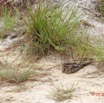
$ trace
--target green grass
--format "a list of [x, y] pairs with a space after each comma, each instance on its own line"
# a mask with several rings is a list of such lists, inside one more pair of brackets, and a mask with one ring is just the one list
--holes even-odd
[[[102, 58], [102, 54], [103, 54], [104, 50], [103, 48], [97, 49], [97, 46], [94, 46], [90, 39], [90, 35], [88, 34], [83, 30], [80, 28], [81, 23], [80, 21], [81, 15], [77, 15], [76, 17], [77, 11], [75, 6], [73, 6], [71, 7], [66, 9], [62, 8], [62, 4], [61, 6], [58, 5], [55, 9], [53, 4], [49, 2], [46, 2], [46, 6], [45, 4], [44, 6], [42, 2], [40, 2], [37, 7], [34, 13], [31, 9], [32, 8], [28, 8], [27, 15], [28, 16], [24, 17], [22, 16], [28, 31], [27, 35], [26, 35], [28, 39], [27, 40], [27, 53], [31, 56], [39, 54], [37, 55], [41, 55], [39, 56], [46, 55], [49, 51], [53, 51], [58, 52], [63, 54], [68, 53], [69, 53], [71, 57], [73, 54], [75, 58], [80, 57], [87, 57], [91, 58], [96, 55], [98, 59], [99, 58]], [[101, 55], [98, 54], [100, 53]], [[96, 43], [96, 40], [95, 41]]]
[[3, 16], [3, 20], [5, 29], [9, 30], [13, 30], [16, 24], [16, 16], [14, 15], [15, 16], [10, 16], [11, 14], [10, 15], [11, 12], [6, 9], [4, 9], [3, 13], [4, 11]]
[[4, 27], [0, 28], [1, 30], [0, 31], [0, 35], [1, 35], [6, 32], [10, 32], [10, 31], [14, 30], [14, 29], [16, 25], [16, 13], [12, 14], [11, 11], [10, 12], [7, 8], [3, 8], [2, 10], [2, 14], [3, 26]]
[[[76, 39], [77, 41], [77, 30], [80, 23], [79, 17], [76, 16], [76, 10], [73, 5], [69, 10], [65, 10], [68, 12], [64, 13], [66, 12], [61, 8], [54, 8], [54, 5], [49, 3], [48, 3], [44, 6], [40, 3], [37, 7], [37, 8], [34, 13], [30, 10], [28, 10], [28, 17], [24, 19], [28, 28], [29, 34], [28, 33], [29, 42], [29, 46], [28, 51], [31, 53], [32, 50], [32, 53], [37, 54], [35, 53], [42, 54], [46, 54], [49, 50], [58, 51], [62, 52], [65, 51], [66, 47], [70, 45], [74, 45], [74, 42]], [[74, 41], [73, 40], [74, 38]]]
[[[47, 55], [49, 51], [53, 51], [64, 54], [66, 53], [70, 54], [70, 58], [71, 57], [74, 55], [75, 58], [80, 57], [87, 57], [92, 58], [90, 57], [96, 56], [99, 60], [104, 58], [103, 56], [104, 52], [104, 48], [100, 47], [100, 45], [98, 46], [94, 46], [90, 39], [90, 35], [85, 32], [85, 31], [81, 29], [80, 24], [81, 26], [80, 17], [81, 19], [82, 15], [75, 15], [77, 14], [77, 10], [75, 6], [73, 6], [69, 8], [64, 9], [62, 4], [58, 5], [55, 5], [47, 1], [45, 6], [41, 1], [37, 6], [34, 13], [33, 11], [28, 5], [27, 7], [27, 11], [26, 15], [21, 15], [25, 22], [24, 26], [25, 25], [27, 29], [27, 39], [26, 37], [27, 41], [26, 44], [23, 49], [26, 48], [28, 54], [32, 57], [35, 55], [44, 56], [42, 55]], [[2, 31], [0, 34], [2, 34], [6, 32], [11, 31], [13, 30], [16, 24], [16, 16], [15, 14], [11, 16], [11, 11], [6, 10], [8, 9], [3, 9], [3, 17], [4, 27]], [[15, 9], [19, 14], [19, 12], [16, 7]], [[94, 42], [96, 43], [96, 39]]]

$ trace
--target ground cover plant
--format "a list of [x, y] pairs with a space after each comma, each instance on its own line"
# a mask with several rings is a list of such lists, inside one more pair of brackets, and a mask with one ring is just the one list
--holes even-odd
[[[27, 39], [26, 46], [27, 54], [31, 55], [32, 57], [34, 54], [40, 56], [48, 54], [49, 51], [54, 51], [59, 53], [64, 54], [67, 52], [71, 55], [72, 59], [74, 56], [75, 58], [80, 57], [82, 57], [81, 58], [85, 56], [89, 57], [89, 58], [94, 56], [95, 55], [99, 57], [97, 58], [102, 58], [103, 52], [102, 47], [99, 48], [101, 49], [96, 49], [100, 46], [94, 46], [91, 42], [89, 34], [88, 34], [82, 30], [81, 31], [80, 25], [82, 25], [80, 20], [82, 16], [82, 14], [76, 15], [77, 14], [77, 10], [75, 6], [73, 5], [69, 8], [63, 8], [63, 3], [59, 4], [55, 4], [46, 0], [46, 2], [44, 2], [40, 1], [37, 5], [35, 10], [33, 12], [33, 9], [28, 6], [28, 3], [25, 4], [27, 8], [27, 10], [26, 15], [23, 15], [20, 13], [22, 17], [25, 22], [24, 24], [26, 27], [27, 31], [26, 35]], [[11, 11], [7, 11], [9, 10], [5, 8], [4, 10], [3, 8], [3, 20], [4, 26], [2, 31], [0, 34], [6, 33], [4, 32], [6, 31], [12, 31], [16, 25], [16, 15], [11, 15]], [[19, 13], [18, 9], [14, 7], [15, 10]]]
[[37, 5], [37, 6], [34, 12], [29, 7], [27, 13], [27, 17], [23, 17], [24, 20], [26, 25], [27, 25], [28, 31], [27, 35], [28, 41], [27, 39], [28, 43], [27, 50], [28, 54], [33, 56], [34, 54], [37, 55], [37, 54], [42, 56], [43, 55], [47, 54], [50, 50], [53, 51], [59, 52], [60, 53], [65, 54], [66, 50], [68, 52], [70, 52], [71, 56], [74, 55], [77, 57], [82, 57], [86, 56], [88, 57], [96, 55], [100, 53], [101, 54], [103, 54], [103, 51], [101, 47], [98, 51], [97, 46], [93, 46], [89, 38], [90, 38], [89, 34], [88, 34], [82, 30], [81, 31], [80, 24], [81, 26], [80, 18], [82, 14], [76, 15], [77, 11], [74, 5], [68, 9], [64, 9], [63, 6], [62, 8], [63, 4], [58, 5], [55, 5], [51, 2], [45, 2], [45, 4], [41, 2]]
[[[82, 25], [80, 20], [81, 16], [79, 13], [79, 15], [75, 15], [77, 14], [77, 10], [75, 6], [70, 7], [69, 9], [61, 7], [63, 6], [63, 4], [57, 5], [59, 4], [55, 5], [52, 3], [48, 2], [42, 3], [44, 2], [39, 2], [39, 4], [37, 4], [35, 11], [29, 7], [27, 7], [27, 11], [26, 15], [23, 15], [20, 13], [22, 17], [25, 22], [24, 24], [26, 27], [27, 33], [25, 34], [26, 38], [26, 45], [23, 44], [22, 48], [23, 50], [26, 46], [27, 53], [32, 57], [35, 55], [38, 55], [42, 57], [43, 55], [47, 55], [49, 51], [54, 51], [63, 54], [63, 55], [68, 53], [68, 56], [67, 56], [69, 59], [69, 55], [74, 60], [78, 58], [85, 58], [83, 57], [91, 58], [94, 56], [96, 56], [98, 60], [103, 61], [104, 59], [104, 49], [102, 43], [100, 46], [100, 40], [94, 41], [91, 40], [90, 35], [82, 30], [81, 31], [80, 25]], [[12, 77], [13, 78], [15, 78], [12, 80], [19, 82], [25, 81], [28, 80], [29, 76], [31, 75], [31, 71], [23, 71], [23, 73], [18, 73], [19, 75], [14, 76], [14, 69], [9, 69], [11, 70], [1, 71], [0, 75], [1, 77], [6, 79], [10, 78], [10, 82]], [[9, 11], [6, 10], [8, 9], [4, 9], [3, 15], [4, 14], [3, 18], [4, 26], [4, 30], [8, 30], [12, 31], [15, 25], [16, 16], [11, 16]]]
[[0, 29], [0, 35], [2, 38], [3, 34], [4, 34], [14, 30], [14, 29], [16, 26], [16, 21], [17, 17], [16, 16], [16, 12], [12, 14], [12, 11], [11, 11], [4, 7], [4, 9], [2, 6], [2, 12], [1, 10], [2, 14], [3, 25]]
[[[29, 33], [28, 37], [30, 38], [29, 51], [31, 50], [32, 52], [36, 53], [36, 52], [40, 54], [44, 54], [48, 52], [48, 50], [65, 51], [66, 47], [70, 45], [76, 45], [74, 41], [78, 42], [77, 41], [78, 37], [77, 32], [76, 32], [80, 23], [79, 17], [76, 16], [76, 10], [73, 6], [69, 9], [67, 13], [66, 14], [62, 8], [54, 8], [54, 4], [50, 3], [47, 2], [46, 5], [43, 5], [40, 1], [40, 3], [37, 7], [37, 9], [33, 13], [30, 9], [28, 12], [28, 16], [25, 20], [28, 27]], [[65, 13], [64, 15], [62, 14]]]
[[16, 22], [16, 15], [15, 14], [11, 16], [11, 12], [13, 11], [8, 11], [5, 7], [3, 11], [3, 16], [4, 28], [10, 31], [13, 30], [14, 26], [15, 28]]
[[11, 65], [7, 63], [3, 64], [3, 65], [0, 71], [0, 78], [1, 80], [5, 80], [12, 83], [19, 83], [24, 82], [30, 79], [30, 77], [34, 75], [35, 73], [35, 71], [29, 68], [26, 69], [25, 67], [25, 69], [21, 71], [21, 70], [18, 69], [20, 68], [15, 68]]
[[75, 88], [73, 86], [69, 87], [59, 86], [60, 87], [55, 87], [55, 89], [53, 91], [51, 95], [53, 99], [59, 102], [61, 102], [67, 100], [72, 99], [73, 95], [75, 91]]
[[[77, 14], [77, 10], [75, 6], [73, 5], [69, 8], [63, 8], [63, 3], [59, 4], [55, 4], [46, 0], [46, 2], [44, 2], [40, 1], [37, 5], [34, 11], [33, 10], [29, 5], [28, 7], [28, 3], [26, 4], [27, 10], [26, 15], [23, 15], [20, 13], [22, 17], [25, 22], [25, 24], [27, 31], [26, 35], [27, 39], [26, 45], [27, 53], [32, 56], [35, 54], [40, 56], [48, 54], [49, 51], [53, 51], [63, 54], [65, 54], [67, 51], [71, 56], [73, 59], [73, 54], [75, 58], [79, 57], [83, 58], [82, 57], [86, 56], [90, 58], [96, 55], [99, 59], [103, 58], [103, 48], [98, 45], [92, 45], [95, 43], [92, 43], [90, 39], [90, 35], [85, 32], [83, 31], [85, 30], [81, 30], [80, 25], [82, 25], [80, 20], [82, 16], [82, 14], [76, 15]], [[3, 31], [12, 31], [14, 28], [16, 24], [16, 15], [11, 15], [11, 11], [9, 11], [5, 8], [4, 10], [3, 8], [3, 20], [4, 26], [3, 30], [1, 34], [6, 33]], [[19, 10], [14, 7], [15, 10], [19, 13], [18, 11]], [[101, 47], [100, 48], [100, 49], [97, 48]]]

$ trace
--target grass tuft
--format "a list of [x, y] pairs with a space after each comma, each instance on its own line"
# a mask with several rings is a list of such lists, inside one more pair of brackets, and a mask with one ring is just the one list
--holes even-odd
[[[32, 55], [37, 53], [42, 55], [47, 54], [48, 51], [51, 50], [55, 51], [62, 52], [66, 50], [67, 46], [75, 44], [73, 42], [76, 40], [77, 40], [77, 32], [76, 32], [78, 27], [80, 23], [79, 17], [75, 15], [77, 11], [74, 6], [67, 10], [63, 10], [63, 8], [59, 7], [58, 8], [54, 8], [54, 4], [50, 3], [51, 2], [46, 2], [46, 4], [40, 2], [35, 11], [35, 12], [29, 9], [28, 12], [28, 16], [25, 18], [24, 18], [26, 25], [27, 25], [29, 34], [27, 35], [29, 40], [28, 45], [29, 43], [28, 49], [28, 53], [32, 54]], [[74, 41], [73, 40], [74, 38]]]
[[14, 29], [16, 25], [16, 14], [15, 12], [12, 16], [11, 14], [11, 10], [10, 12], [7, 8], [3, 8], [2, 12], [3, 14], [2, 13], [3, 26], [4, 27], [0, 28], [1, 30], [0, 31], [0, 35], [6, 32], [8, 32], [14, 30]]
[[69, 88], [66, 88], [62, 86], [58, 87], [56, 87], [52, 94], [53, 99], [60, 102], [70, 99], [73, 97], [73, 94], [75, 90], [73, 87], [73, 86]]
[[5, 80], [9, 82], [18, 83], [24, 82], [30, 79], [30, 77], [34, 74], [36, 73], [31, 69], [27, 69], [26, 71], [26, 69], [22, 71], [21, 71], [17, 69], [15, 69], [11, 66], [6, 64], [2, 70], [0, 70], [0, 78], [3, 80]]
[[[26, 35], [28, 39], [27, 40], [27, 46], [26, 44], [27, 54], [31, 57], [33, 57], [35, 55], [40, 55], [38, 56], [47, 55], [49, 51], [53, 51], [58, 52], [63, 54], [67, 54], [68, 53], [73, 59], [73, 57], [78, 58], [88, 57], [91, 58], [94, 56], [95, 56], [100, 59], [101, 58], [102, 58], [104, 50], [103, 48], [97, 49], [98, 47], [93, 44], [91, 40], [90, 35], [83, 30], [81, 30], [81, 25], [80, 27], [81, 22], [80, 21], [81, 15], [76, 15], [77, 13], [76, 7], [74, 6], [73, 6], [69, 8], [63, 8], [63, 4], [61, 4], [57, 6], [55, 5], [51, 2], [48, 1], [44, 3], [43, 2], [39, 2], [39, 3], [36, 7], [35, 11], [34, 11], [30, 8], [28, 8], [27, 15], [28, 16], [23, 17], [24, 22], [25, 20], [25, 24], [27, 27], [27, 31], [28, 29], [27, 35]], [[96, 42], [96, 41], [97, 40], [93, 41]], [[99, 55], [100, 54], [102, 55]]]

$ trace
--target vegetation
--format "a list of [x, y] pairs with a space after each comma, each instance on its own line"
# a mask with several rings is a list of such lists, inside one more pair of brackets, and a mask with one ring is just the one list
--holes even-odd
[[13, 11], [9, 11], [7, 8], [3, 8], [2, 10], [2, 14], [3, 18], [2, 16], [3, 22], [3, 26], [4, 27], [0, 28], [0, 35], [1, 37], [4, 33], [14, 30], [14, 29], [16, 25], [16, 14], [15, 12], [12, 16], [11, 13]]
[[[68, 53], [69, 55], [70, 53], [70, 57], [74, 58], [81, 57], [79, 58], [87, 57], [91, 58], [94, 56], [96, 56], [98, 60], [103, 61], [104, 59], [104, 51], [103, 44], [101, 47], [100, 42], [98, 39], [99, 42], [95, 41], [92, 41], [89, 34], [85, 33], [84, 30], [79, 30], [81, 29], [80, 26], [81, 25], [80, 18], [81, 17], [80, 15], [76, 15], [77, 11], [75, 7], [73, 6], [69, 8], [71, 9], [66, 9], [62, 8], [62, 4], [58, 5], [55, 5], [47, 1], [45, 6], [44, 3], [40, 2], [37, 6], [34, 12], [33, 11], [32, 9], [27, 7], [28, 11], [27, 10], [26, 17], [24, 14], [22, 17], [25, 22], [25, 25], [27, 29], [26, 37], [27, 43], [26, 41], [26, 46], [23, 45], [22, 48], [26, 47], [28, 55], [34, 56], [34, 54], [39, 56], [46, 55], [49, 51], [53, 51], [58, 52], [64, 54]], [[28, 80], [32, 73], [34, 73], [30, 70], [31, 69], [20, 72], [19, 72], [11, 67], [6, 67], [10, 69], [5, 69], [0, 71], [0, 77], [4, 79], [16, 82], [22, 82]], [[11, 16], [11, 12], [9, 11], [5, 8], [3, 11], [3, 19], [4, 27], [2, 32], [6, 31], [10, 31], [13, 30], [16, 24], [16, 16], [15, 14]], [[96, 46], [95, 44], [96, 42]]]
[[9, 11], [5, 8], [3, 11], [3, 17], [4, 27], [5, 29], [10, 31], [13, 30], [16, 24], [16, 14], [15, 14], [11, 16], [11, 11]]
[[[86, 56], [90, 58], [96, 55], [99, 60], [103, 57], [103, 48], [97, 49], [100, 46], [94, 46], [91, 42], [89, 34], [88, 34], [83, 30], [79, 30], [81, 29], [80, 27], [81, 23], [80, 20], [81, 16], [80, 15], [76, 15], [77, 11], [75, 7], [76, 6], [73, 6], [68, 9], [66, 9], [62, 8], [63, 4], [57, 5], [55, 5], [47, 1], [45, 6], [41, 1], [40, 1], [36, 8], [37, 9], [33, 12], [32, 8], [28, 7], [28, 4], [27, 7], [27, 11], [26, 16], [21, 14], [22, 17], [25, 22], [25, 24], [23, 24], [27, 26], [27, 31], [26, 35], [28, 39], [26, 40], [28, 41], [26, 46], [27, 52], [30, 56], [36, 55], [43, 56], [41, 55], [45, 55], [50, 51], [55, 51], [64, 54], [68, 52], [69, 52], [70, 56], [73, 57], [73, 54], [75, 58], [79, 57], [83, 58], [82, 57]], [[9, 11], [6, 9], [4, 9], [3, 12], [3, 17], [4, 27], [2, 32], [6, 31], [10, 31], [13, 30], [16, 24], [16, 16], [14, 13], [11, 17], [11, 11]], [[18, 11], [16, 8], [14, 9], [17, 11]], [[93, 41], [96, 42], [96, 41], [97, 40]], [[100, 54], [102, 55], [99, 55]]]
[[37, 53], [43, 55], [41, 54], [46, 54], [49, 50], [58, 51], [62, 52], [66, 50], [66, 48], [72, 46], [77, 45], [77, 41], [80, 41], [82, 38], [78, 36], [77, 30], [80, 23], [79, 17], [76, 16], [76, 9], [73, 7], [72, 6], [69, 10], [65, 10], [65, 11], [61, 8], [54, 8], [54, 5], [49, 3], [47, 3], [44, 7], [42, 3], [40, 3], [37, 7], [37, 9], [33, 13], [29, 8], [28, 13], [28, 17], [24, 19], [28, 27], [29, 35], [28, 33], [29, 43], [29, 47], [28, 49], [31, 54], [31, 50], [32, 51], [32, 55]]
[[58, 87], [56, 87], [52, 94], [53, 99], [55, 99], [55, 100], [60, 102], [64, 101], [68, 99], [71, 99], [73, 96], [73, 94], [75, 90], [73, 87], [73, 86], [70, 88], [66, 88], [62, 86]]
[[[51, 56], [47, 58], [51, 61], [51, 57], [52, 57], [52, 61], [51, 63], [45, 60], [39, 61], [35, 67], [34, 59], [33, 62], [34, 63], [31, 67], [27, 67], [30, 66], [30, 62], [27, 62], [31, 58], [35, 56], [36, 58], [41, 57], [48, 54], [50, 51], [55, 52], [56, 52], [65, 56], [65, 60], [67, 59], [75, 63], [70, 63], [73, 64], [67, 69], [77, 68], [82, 67], [77, 63], [80, 63], [85, 60], [94, 60], [103, 61], [102, 66], [104, 63], [104, 44], [101, 40], [101, 38], [96, 37], [98, 38], [90, 37], [93, 35], [88, 34], [85, 30], [80, 27], [84, 26], [90, 26], [92, 30], [93, 26], [88, 22], [84, 21], [83, 22], [79, 19], [84, 15], [80, 14], [78, 16], [77, 10], [75, 6], [73, 6], [69, 8], [63, 8], [63, 4], [57, 5], [58, 4], [55, 5], [46, 0], [47, 2], [43, 3], [39, 0], [39, 4], [36, 5], [36, 9], [35, 10], [24, 3], [23, 6], [27, 7], [23, 12], [24, 14], [20, 13], [18, 9], [14, 7], [17, 12], [21, 14], [21, 19], [19, 23], [15, 12], [12, 16], [10, 11], [6, 8], [2, 10], [3, 17], [1, 17], [1, 18], [3, 22], [3, 28], [0, 28], [0, 36], [10, 31], [14, 30], [15, 27], [21, 26], [21, 27], [26, 29], [26, 33], [23, 33], [16, 31], [16, 35], [13, 35], [10, 40], [14, 40], [20, 37], [22, 38], [23, 36], [23, 42], [20, 41], [21, 44], [15, 53], [11, 52], [9, 56], [9, 60], [13, 62], [11, 64], [5, 63], [1, 63], [5, 61], [3, 60], [0, 61], [0, 80], [3, 85], [6, 85], [1, 81], [6, 81], [12, 83], [17, 83], [19, 86], [19, 88], [14, 88], [17, 86], [13, 86], [13, 90], [10, 88], [9, 92], [23, 92], [28, 89], [27, 87], [32, 88], [37, 91], [37, 87], [38, 87], [44, 90], [48, 88], [46, 86], [52, 87], [52, 84], [55, 80], [55, 83], [60, 81], [59, 76], [61, 80], [61, 73], [54, 69], [59, 69], [59, 71], [61, 66], [59, 58]], [[57, 102], [62, 102], [66, 100], [70, 100], [74, 98], [75, 89], [73, 86], [69, 87], [58, 86], [60, 87], [55, 87], [51, 95], [53, 99]], [[97, 6], [96, 5], [97, 10], [101, 13], [101, 16], [104, 16], [104, 0], [100, 0]], [[34, 84], [26, 83], [26, 87], [22, 82], [24, 82], [30, 80], [34, 80], [34, 76], [36, 81], [39, 81]], [[10, 101], [14, 100], [14, 96], [13, 98], [4, 98], [3, 101]], [[21, 50], [19, 56], [14, 60], [13, 60], [19, 49]], [[75, 78], [79, 77], [80, 80], [83, 75], [81, 74], [83, 73], [78, 74]], [[20, 56], [25, 53], [25, 49], [27, 54], [31, 57], [27, 60], [28, 55], [26, 55]], [[24, 63], [20, 60], [24, 58], [27, 63], [27, 64]], [[6, 47], [5, 43], [8, 38], [5, 40], [3, 40], [3, 44]], [[4, 60], [6, 56], [7, 58], [9, 53], [5, 53]], [[64, 79], [62, 81], [68, 77], [71, 77], [63, 75]], [[38, 68], [37, 72], [32, 68]], [[48, 73], [48, 79], [43, 76], [47, 76]], [[51, 75], [52, 72], [56, 72], [56, 73]], [[4, 91], [7, 92], [5, 89], [8, 89], [4, 87]], [[31, 91], [27, 91], [27, 95], [28, 97], [28, 92], [32, 92]], [[16, 20], [17, 21], [19, 25], [17, 26]], [[6, 43], [11, 46], [9, 42]], [[2, 54], [1, 55], [1, 59], [3, 59]], [[18, 44], [20, 43], [18, 42], [14, 42]], [[19, 62], [16, 60], [19, 58]], [[101, 67], [99, 67], [102, 73]], [[94, 71], [96, 71], [96, 68], [94, 68]], [[40, 95], [41, 93], [42, 92], [37, 93]], [[48, 94], [44, 92], [46, 96]], [[72, 57], [73, 61], [70, 60]], [[1, 46], [0, 50], [2, 48], [2, 44]], [[78, 64], [78, 65], [73, 65], [74, 64]], [[36, 86], [36, 88], [32, 87]], [[42, 86], [46, 87], [46, 88], [42, 88], [44, 87]], [[48, 82], [48, 85], [47, 84], [46, 82]], [[93, 69], [93, 67], [90, 68]], [[92, 69], [91, 72], [93, 72]], [[83, 83], [80, 84], [83, 85]], [[46, 64], [49, 63], [48, 65]], [[92, 76], [87, 76], [90, 77]], [[13, 93], [11, 94], [14, 95]]]
[[7, 64], [5, 64], [2, 69], [1, 71], [0, 69], [0, 77], [3, 81], [4, 80], [15, 83], [20, 83], [28, 80], [35, 72], [34, 71], [30, 69], [26, 69], [22, 71], [18, 70], [18, 68], [16, 69], [11, 66]]
[[101, 47], [98, 51], [97, 46], [93, 46], [93, 45], [91, 42], [89, 34], [83, 31], [85, 30], [80, 30], [80, 23], [81, 25], [80, 18], [82, 16], [76, 16], [77, 11], [75, 7], [73, 6], [69, 9], [64, 9], [58, 5], [59, 6], [53, 6], [55, 5], [47, 1], [46, 5], [40, 2], [35, 11], [34, 13], [29, 7], [27, 14], [29, 14], [25, 18], [23, 17], [28, 28], [28, 35], [27, 35], [29, 43], [28, 41], [27, 45], [28, 44], [27, 50], [28, 54], [33, 56], [34, 54], [43, 55], [47, 54], [49, 50], [54, 51], [56, 51], [60, 53], [65, 54], [66, 52], [70, 52], [71, 56], [74, 55], [75, 55], [76, 59], [77, 57], [81, 57], [81, 58], [85, 56], [90, 57], [88, 58], [95, 56], [100, 56], [96, 54], [103, 54], [103, 50]]

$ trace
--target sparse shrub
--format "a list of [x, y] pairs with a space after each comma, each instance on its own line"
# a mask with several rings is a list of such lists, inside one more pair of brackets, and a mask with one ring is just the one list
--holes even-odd
[[28, 37], [28, 46], [29, 44], [28, 52], [33, 55], [34, 54], [48, 54], [46, 53], [50, 50], [64, 52], [68, 46], [71, 45], [71, 46], [75, 44], [75, 41], [77, 44], [78, 37], [77, 33], [78, 27], [80, 23], [79, 17], [77, 16], [76, 15], [76, 10], [74, 6], [67, 10], [63, 10], [61, 7], [55, 8], [54, 9], [54, 4], [50, 3], [51, 2], [46, 2], [46, 4], [40, 2], [35, 11], [35, 12], [29, 9], [28, 12], [28, 16], [25, 18], [24, 19], [28, 28], [29, 34], [27, 35]]
[[6, 8], [3, 8], [2, 11], [2, 15], [3, 25], [1, 29], [0, 27], [0, 35], [1, 37], [4, 33], [14, 30], [14, 29], [16, 26], [16, 12], [12, 14], [11, 15], [12, 11], [10, 11]]
[[30, 78], [35, 72], [31, 69], [26, 69], [22, 71], [21, 71], [17, 69], [15, 69], [11, 66], [6, 64], [3, 68], [4, 69], [0, 70], [0, 78], [7, 81], [11, 82], [18, 83], [24, 82], [30, 79]]
[[73, 86], [68, 88], [67, 86], [67, 88], [62, 86], [58, 87], [56, 87], [52, 94], [52, 98], [56, 100], [57, 101], [61, 102], [69, 99], [72, 99], [73, 95], [73, 94], [75, 90], [73, 87]]
[[31, 76], [32, 75], [34, 74], [34, 71], [30, 69], [26, 70], [25, 70], [19, 73], [17, 77], [17, 82], [23, 82], [28, 80]]
[[13, 30], [16, 24], [16, 15], [14, 14], [15, 15], [11, 15], [11, 11], [9, 11], [5, 8], [3, 11], [3, 17], [4, 27], [5, 29], [10, 31]]
[[83, 58], [84, 56], [90, 57], [88, 58], [95, 56], [99, 52], [103, 53], [103, 52], [102, 48], [100, 51], [96, 49], [96, 46], [94, 47], [90, 39], [90, 35], [85, 32], [83, 31], [85, 30], [81, 30], [80, 25], [81, 24], [80, 19], [81, 16], [79, 15], [76, 16], [77, 11], [75, 7], [75, 6], [70, 7], [69, 9], [63, 8], [63, 5], [59, 5], [54, 8], [55, 7], [54, 4], [53, 4], [49, 2], [45, 2], [45, 4], [41, 2], [37, 5], [35, 12], [34, 10], [34, 12], [30, 9], [32, 8], [28, 8], [27, 17], [23, 17], [28, 29], [27, 41], [27, 53], [32, 56], [35, 54], [36, 55], [43, 55], [48, 53], [48, 51], [57, 51], [60, 53], [65, 54], [66, 52], [70, 54], [70, 56], [75, 55], [76, 58], [79, 57]]

